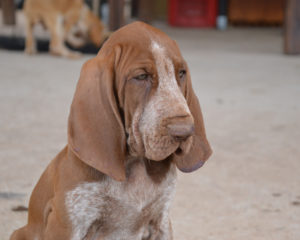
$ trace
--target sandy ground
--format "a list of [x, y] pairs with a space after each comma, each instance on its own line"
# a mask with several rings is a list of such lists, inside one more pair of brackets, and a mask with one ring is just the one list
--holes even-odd
[[[176, 240], [300, 240], [300, 109], [300, 57], [285, 56], [281, 53], [282, 45], [281, 29], [231, 29], [225, 32], [218, 32], [214, 30], [179, 30], [163, 27], [170, 36], [177, 40], [191, 69], [194, 87], [202, 105], [208, 136], [215, 153], [204, 167], [192, 174], [179, 174], [177, 192], [172, 207], [172, 217]], [[27, 212], [14, 212], [10, 209], [19, 205], [27, 205], [31, 191], [47, 164], [66, 143], [66, 126], [69, 107], [82, 63], [93, 56], [85, 56], [79, 60], [71, 60], [54, 57], [46, 54], [27, 56], [20, 52], [10, 52], [0, 49], [0, 239], [7, 240], [12, 230], [25, 224]]]

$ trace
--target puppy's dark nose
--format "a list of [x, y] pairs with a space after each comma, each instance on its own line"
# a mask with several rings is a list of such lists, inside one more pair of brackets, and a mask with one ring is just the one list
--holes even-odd
[[194, 133], [194, 125], [192, 124], [185, 124], [181, 123], [179, 124], [169, 124], [167, 127], [169, 135], [175, 140], [178, 141], [184, 141]]

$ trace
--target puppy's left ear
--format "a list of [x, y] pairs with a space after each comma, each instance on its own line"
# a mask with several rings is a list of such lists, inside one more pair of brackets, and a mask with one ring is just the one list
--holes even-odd
[[194, 119], [195, 131], [193, 138], [193, 143], [190, 150], [187, 154], [182, 156], [174, 155], [174, 158], [177, 168], [183, 172], [191, 172], [196, 170], [201, 167], [204, 163], [210, 156], [212, 152], [211, 148], [206, 136], [203, 118], [199, 102], [193, 90], [190, 75], [188, 71], [187, 78], [187, 83], [185, 94], [186, 99], [190, 110]]

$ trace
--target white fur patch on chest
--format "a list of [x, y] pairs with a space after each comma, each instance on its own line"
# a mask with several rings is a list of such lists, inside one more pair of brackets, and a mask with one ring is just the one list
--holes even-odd
[[[102, 237], [103, 240], [124, 239], [140, 240], [143, 233], [143, 227], [138, 231], [132, 231], [135, 226], [144, 212], [149, 211], [167, 212], [175, 189], [176, 175], [175, 166], [168, 174], [165, 180], [158, 185], [153, 182], [146, 173], [145, 168], [143, 164], [137, 164], [133, 166], [132, 172], [135, 172], [124, 182], [118, 182], [110, 178], [100, 182], [85, 182], [80, 184], [66, 194], [65, 202], [69, 217], [72, 223], [72, 240], [80, 240], [84, 239], [92, 225], [97, 221], [100, 221], [106, 232], [103, 236], [101, 226], [97, 233], [97, 237]], [[151, 204], [156, 207], [147, 208]], [[112, 229], [110, 232], [108, 228]]]

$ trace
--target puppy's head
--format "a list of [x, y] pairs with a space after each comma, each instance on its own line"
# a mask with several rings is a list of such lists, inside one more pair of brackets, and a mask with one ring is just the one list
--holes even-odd
[[159, 30], [143, 23], [133, 23], [114, 33], [104, 45], [95, 59], [89, 61], [83, 68], [72, 105], [69, 121], [69, 143], [72, 149], [83, 161], [118, 180], [125, 180], [125, 160], [128, 155], [145, 158], [156, 161], [162, 161], [170, 157], [174, 160], [178, 168], [183, 171], [188, 172], [195, 170], [201, 166], [211, 154], [211, 149], [206, 138], [200, 106], [192, 88], [189, 70], [186, 63], [183, 59], [176, 43]]

